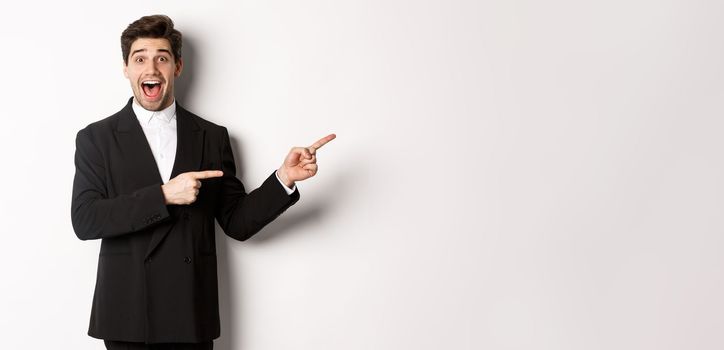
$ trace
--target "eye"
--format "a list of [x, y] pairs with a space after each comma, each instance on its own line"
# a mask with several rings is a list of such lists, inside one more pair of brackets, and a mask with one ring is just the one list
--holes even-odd
[[144, 59], [141, 57], [137, 57], [135, 60], [135, 62], [139, 63], [143, 63]]
[[166, 57], [160, 57], [159, 60], [160, 62], [164, 62], [168, 60], [167, 59]]

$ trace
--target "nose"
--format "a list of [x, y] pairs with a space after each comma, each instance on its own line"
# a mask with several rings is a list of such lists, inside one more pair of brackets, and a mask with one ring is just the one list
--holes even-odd
[[152, 64], [153, 72], [155, 73], [159, 72], [158, 65], [159, 63], [155, 61], [154, 60]]
[[151, 75], [155, 75], [160, 72], [158, 68], [158, 62], [157, 62], [153, 60], [148, 60], [145, 68], [146, 74]]

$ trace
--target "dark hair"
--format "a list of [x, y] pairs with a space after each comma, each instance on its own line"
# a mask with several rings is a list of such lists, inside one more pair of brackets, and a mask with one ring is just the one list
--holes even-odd
[[174, 62], [181, 58], [182, 39], [182, 35], [178, 30], [174, 29], [174, 23], [167, 15], [152, 15], [142, 17], [129, 25], [123, 32], [121, 36], [121, 45], [124, 62], [127, 66], [131, 47], [133, 42], [140, 38], [163, 38], [168, 40], [171, 46], [172, 53], [174, 57]]

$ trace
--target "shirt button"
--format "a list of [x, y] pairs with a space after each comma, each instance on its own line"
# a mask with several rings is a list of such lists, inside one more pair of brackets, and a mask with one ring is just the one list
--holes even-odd
[[192, 263], [191, 262], [191, 258], [187, 256], [187, 257], [184, 258], [184, 262], [188, 264]]

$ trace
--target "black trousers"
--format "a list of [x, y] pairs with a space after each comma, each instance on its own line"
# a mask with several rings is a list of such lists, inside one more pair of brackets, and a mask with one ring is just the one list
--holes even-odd
[[131, 342], [115, 341], [104, 340], [105, 345], [108, 350], [213, 350], [213, 341], [202, 343], [171, 343], [149, 344]]

